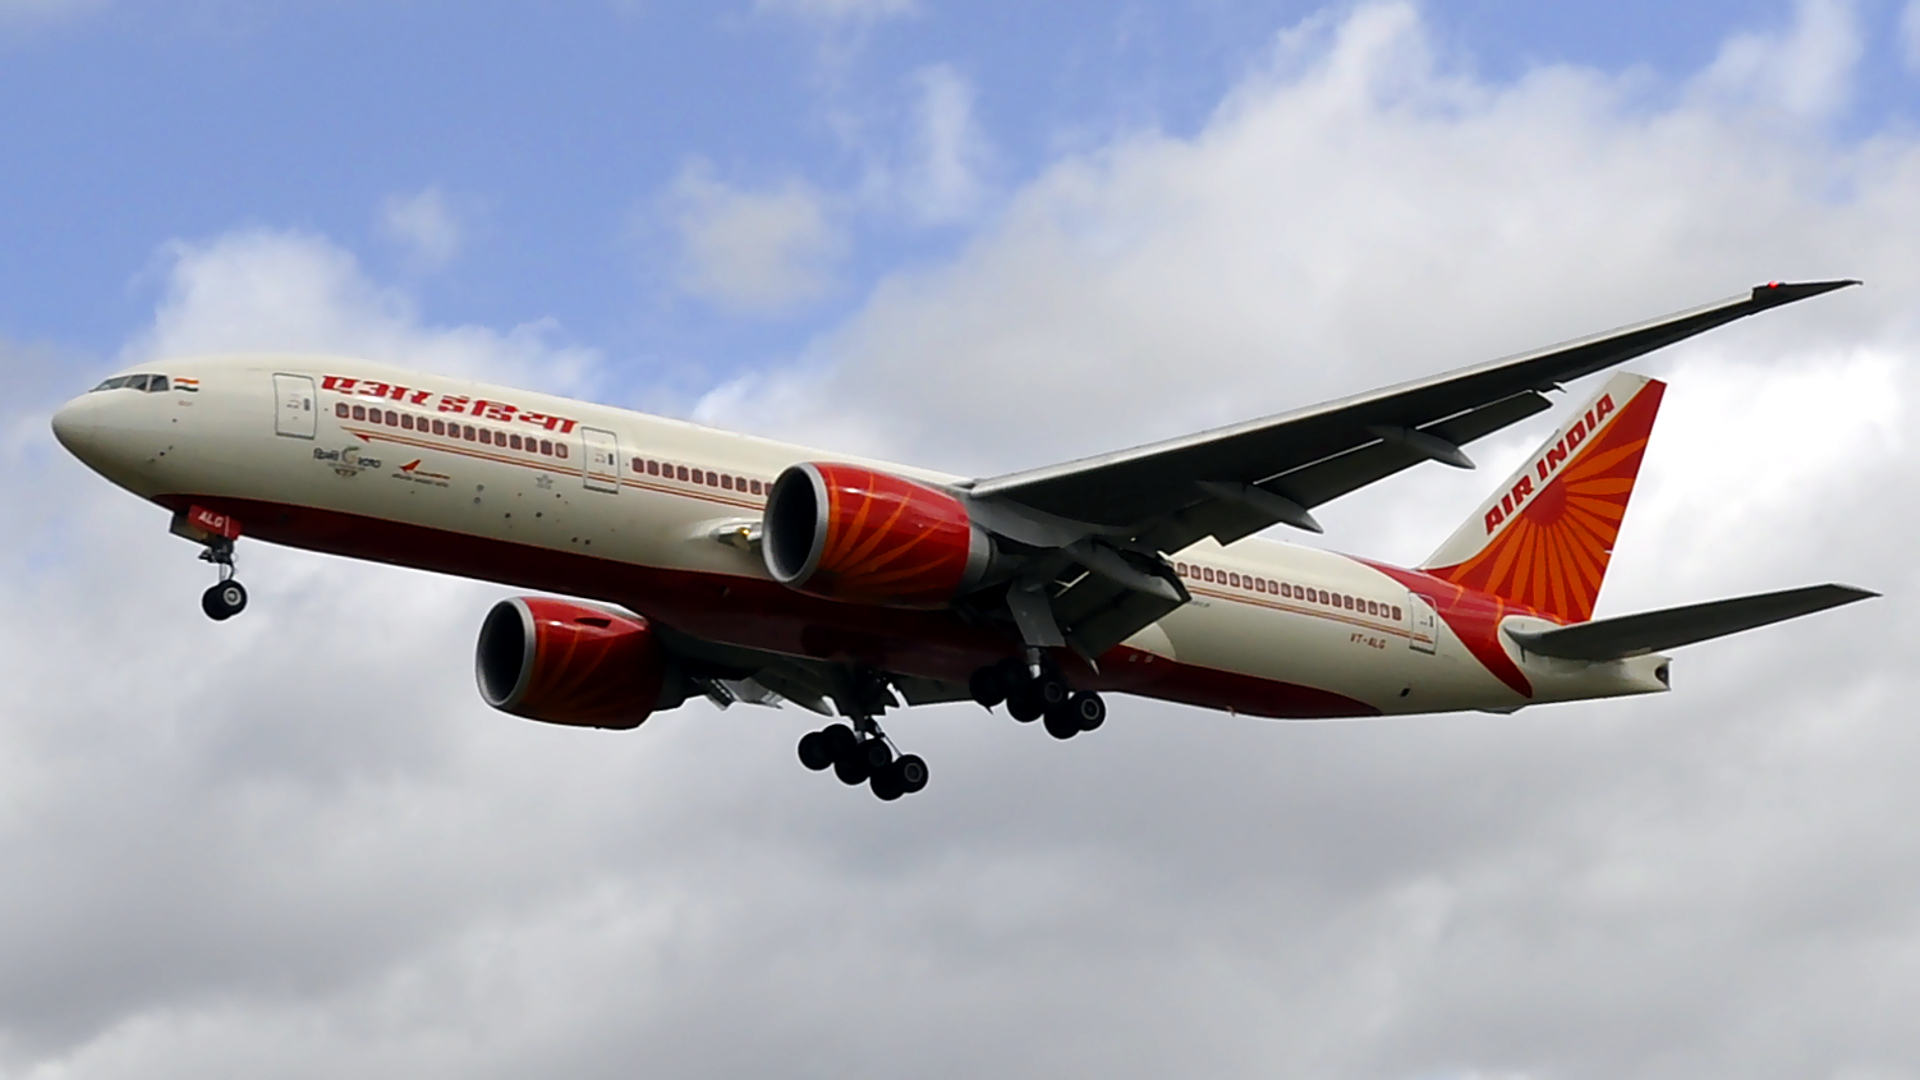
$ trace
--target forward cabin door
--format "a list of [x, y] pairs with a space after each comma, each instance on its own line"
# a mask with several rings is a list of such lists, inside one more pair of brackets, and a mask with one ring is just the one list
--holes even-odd
[[586, 489], [612, 494], [618, 492], [620, 477], [620, 453], [616, 435], [611, 431], [582, 427], [582, 435], [584, 451], [584, 481]]
[[1416, 651], [1431, 654], [1436, 652], [1437, 632], [1437, 618], [1435, 610], [1428, 599], [1417, 594], [1409, 593], [1410, 645]]
[[311, 377], [291, 374], [273, 375], [276, 403], [276, 435], [310, 439], [316, 438], [317, 413], [314, 383]]

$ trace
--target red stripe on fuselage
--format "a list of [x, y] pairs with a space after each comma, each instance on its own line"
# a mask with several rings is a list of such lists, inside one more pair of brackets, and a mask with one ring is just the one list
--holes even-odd
[[[153, 500], [175, 511], [198, 502], [242, 521], [249, 536], [288, 546], [489, 581], [513, 587], [607, 600], [703, 639], [771, 652], [866, 665], [890, 671], [962, 683], [977, 668], [1020, 652], [1018, 643], [985, 628], [965, 623], [950, 610], [906, 610], [816, 599], [764, 578], [655, 567], [330, 510], [240, 499], [169, 494]], [[1380, 709], [1331, 691], [1185, 664], [1120, 645], [1101, 657], [1098, 671], [1067, 655], [1070, 679], [1077, 687], [1122, 692], [1269, 718], [1313, 719], [1380, 715]]]

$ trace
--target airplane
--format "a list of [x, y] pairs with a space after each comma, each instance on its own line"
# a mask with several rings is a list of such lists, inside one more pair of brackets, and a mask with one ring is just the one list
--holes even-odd
[[1465, 445], [1546, 410], [1564, 385], [1735, 320], [1859, 282], [1766, 283], [1736, 297], [1595, 336], [1294, 411], [1063, 464], [978, 479], [819, 451], [596, 404], [337, 357], [250, 355], [144, 362], [66, 403], [51, 420], [62, 446], [112, 482], [170, 511], [172, 532], [197, 543], [219, 577], [201, 599], [206, 615], [224, 621], [247, 606], [234, 564], [240, 537], [473, 578], [545, 594], [500, 599], [482, 620], [475, 679], [488, 706], [557, 725], [626, 729], [689, 700], [799, 707], [831, 721], [799, 739], [801, 763], [889, 801], [926, 787], [927, 762], [900, 749], [878, 722], [889, 708], [969, 699], [1066, 740], [1102, 726], [1108, 693], [1126, 693], [1263, 718], [1319, 719], [1478, 710], [1506, 713], [1534, 704], [1663, 692], [1670, 688], [1670, 650], [1878, 595], [1835, 583], [1594, 620], [1595, 604], [1665, 388], [1657, 379], [1615, 372], [1425, 561], [1412, 569], [1253, 536], [1277, 524], [1319, 534], [1313, 508], [1425, 462], [1472, 469]]

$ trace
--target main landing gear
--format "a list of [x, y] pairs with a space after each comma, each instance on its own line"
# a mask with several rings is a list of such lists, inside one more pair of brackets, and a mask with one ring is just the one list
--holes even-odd
[[1058, 668], [1044, 658], [1032, 665], [1009, 658], [974, 672], [969, 681], [969, 690], [975, 701], [989, 709], [1004, 702], [1012, 718], [1024, 723], [1043, 718], [1045, 730], [1056, 739], [1064, 740], [1098, 728], [1106, 721], [1107, 709], [1100, 695], [1091, 691], [1073, 691]]
[[875, 796], [884, 801], [892, 801], [924, 789], [929, 778], [926, 763], [915, 754], [897, 755], [891, 743], [872, 718], [852, 717], [852, 724], [835, 723], [801, 737], [798, 747], [799, 759], [809, 770], [822, 771], [831, 768], [839, 780], [850, 787], [866, 783]]
[[228, 538], [215, 535], [199, 558], [218, 566], [219, 581], [202, 594], [202, 608], [207, 616], [216, 621], [223, 621], [240, 613], [247, 605], [247, 591], [235, 578], [234, 542]]

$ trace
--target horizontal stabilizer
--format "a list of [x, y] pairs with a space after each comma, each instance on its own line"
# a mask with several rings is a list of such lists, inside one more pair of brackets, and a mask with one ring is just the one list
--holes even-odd
[[1648, 654], [1744, 631], [1880, 595], [1850, 586], [1827, 584], [1666, 609], [1535, 632], [1508, 630], [1508, 635], [1525, 651], [1543, 656], [1586, 661], [1610, 661]]

